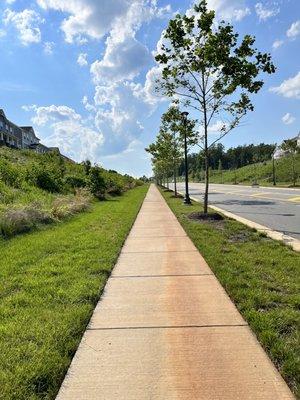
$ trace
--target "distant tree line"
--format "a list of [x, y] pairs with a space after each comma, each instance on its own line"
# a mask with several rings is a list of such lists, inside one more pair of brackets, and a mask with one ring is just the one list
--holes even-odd
[[[234, 147], [225, 150], [224, 146], [220, 143], [210, 148], [209, 157], [209, 168], [213, 170], [226, 170], [239, 168], [251, 164], [259, 162], [263, 162], [271, 159], [276, 146], [273, 144], [266, 144], [262, 143], [258, 145], [246, 145]], [[205, 157], [203, 151], [198, 152], [200, 153], [194, 153], [188, 156], [189, 162], [189, 173], [193, 175], [199, 174], [204, 169], [205, 161]], [[182, 161], [179, 167], [179, 175], [184, 175], [184, 162]]]

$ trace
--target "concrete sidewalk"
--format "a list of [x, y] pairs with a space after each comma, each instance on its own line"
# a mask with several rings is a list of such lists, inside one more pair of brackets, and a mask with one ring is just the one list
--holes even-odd
[[286, 400], [295, 398], [257, 341], [247, 325], [171, 211], [155, 186], [151, 185], [140, 212], [123, 248], [116, 266], [106, 286], [104, 294], [98, 304], [58, 395], [57, 400], [252, 400]]

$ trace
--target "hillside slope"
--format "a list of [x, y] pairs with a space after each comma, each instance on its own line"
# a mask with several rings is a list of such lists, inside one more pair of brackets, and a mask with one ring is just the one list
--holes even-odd
[[[238, 169], [234, 171], [233, 170], [221, 171], [211, 171], [210, 176], [210, 183], [245, 184], [251, 184], [256, 180], [261, 185], [270, 186], [268, 185], [273, 185], [273, 170], [272, 161], [268, 161], [262, 163], [252, 164]], [[293, 186], [293, 162], [291, 156], [285, 157], [275, 161], [275, 172], [277, 185], [288, 186]], [[295, 156], [295, 165], [294, 163], [296, 185], [300, 186], [300, 153]]]
[[98, 166], [93, 166], [88, 162], [80, 164], [71, 161], [63, 157], [56, 151], [45, 154], [38, 154], [28, 150], [15, 150], [3, 147], [0, 150], [0, 236], [8, 237], [31, 230], [38, 225], [58, 221], [88, 208], [93, 198], [105, 199], [105, 197], [112, 195], [120, 195], [127, 190], [141, 183], [130, 176], [119, 174], [115, 171], [108, 171]]

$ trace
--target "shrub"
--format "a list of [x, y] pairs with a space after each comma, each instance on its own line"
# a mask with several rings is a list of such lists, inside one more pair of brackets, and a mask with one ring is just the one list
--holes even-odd
[[75, 188], [82, 188], [86, 186], [86, 181], [84, 178], [74, 175], [69, 175], [65, 177], [65, 184], [74, 189]]
[[89, 175], [88, 184], [88, 186], [92, 194], [96, 197], [101, 200], [105, 199], [105, 195], [107, 187], [106, 182], [103, 175], [102, 176], [102, 171], [100, 167], [96, 166], [91, 168]]
[[36, 165], [36, 163], [30, 165], [27, 169], [27, 180], [41, 189], [45, 190], [49, 192], [60, 192], [63, 187], [61, 176], [61, 171], [53, 165], [49, 165], [41, 163]]
[[18, 187], [23, 177], [20, 168], [15, 167], [14, 165], [10, 163], [5, 160], [0, 160], [0, 181], [1, 181], [10, 186], [14, 187]]
[[122, 194], [125, 190], [125, 186], [123, 181], [122, 180], [121, 176], [113, 172], [111, 172], [105, 174], [105, 178], [107, 190], [107, 193], [112, 196], [118, 196]]

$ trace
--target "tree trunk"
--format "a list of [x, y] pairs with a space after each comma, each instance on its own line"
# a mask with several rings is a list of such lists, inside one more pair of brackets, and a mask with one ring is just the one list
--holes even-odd
[[167, 189], [169, 189], [169, 177], [167, 175]]
[[204, 215], [208, 214], [208, 202], [209, 180], [209, 159], [208, 138], [208, 129], [207, 110], [206, 105], [205, 88], [205, 84], [204, 71], [202, 71], [202, 75], [203, 99], [203, 103], [204, 125], [204, 144], [205, 166], [205, 183], [204, 204]]
[[207, 145], [207, 139], [206, 137], [205, 154], [205, 184], [204, 203], [204, 214], [207, 214], [208, 212], [208, 200], [209, 182], [209, 161]]
[[208, 201], [209, 181], [209, 158], [208, 139], [207, 118], [205, 99], [204, 100], [204, 143], [205, 163], [205, 184], [204, 205], [204, 214], [208, 214]]
[[176, 198], [177, 196], [177, 181], [176, 170], [176, 166], [174, 166], [174, 191]]

